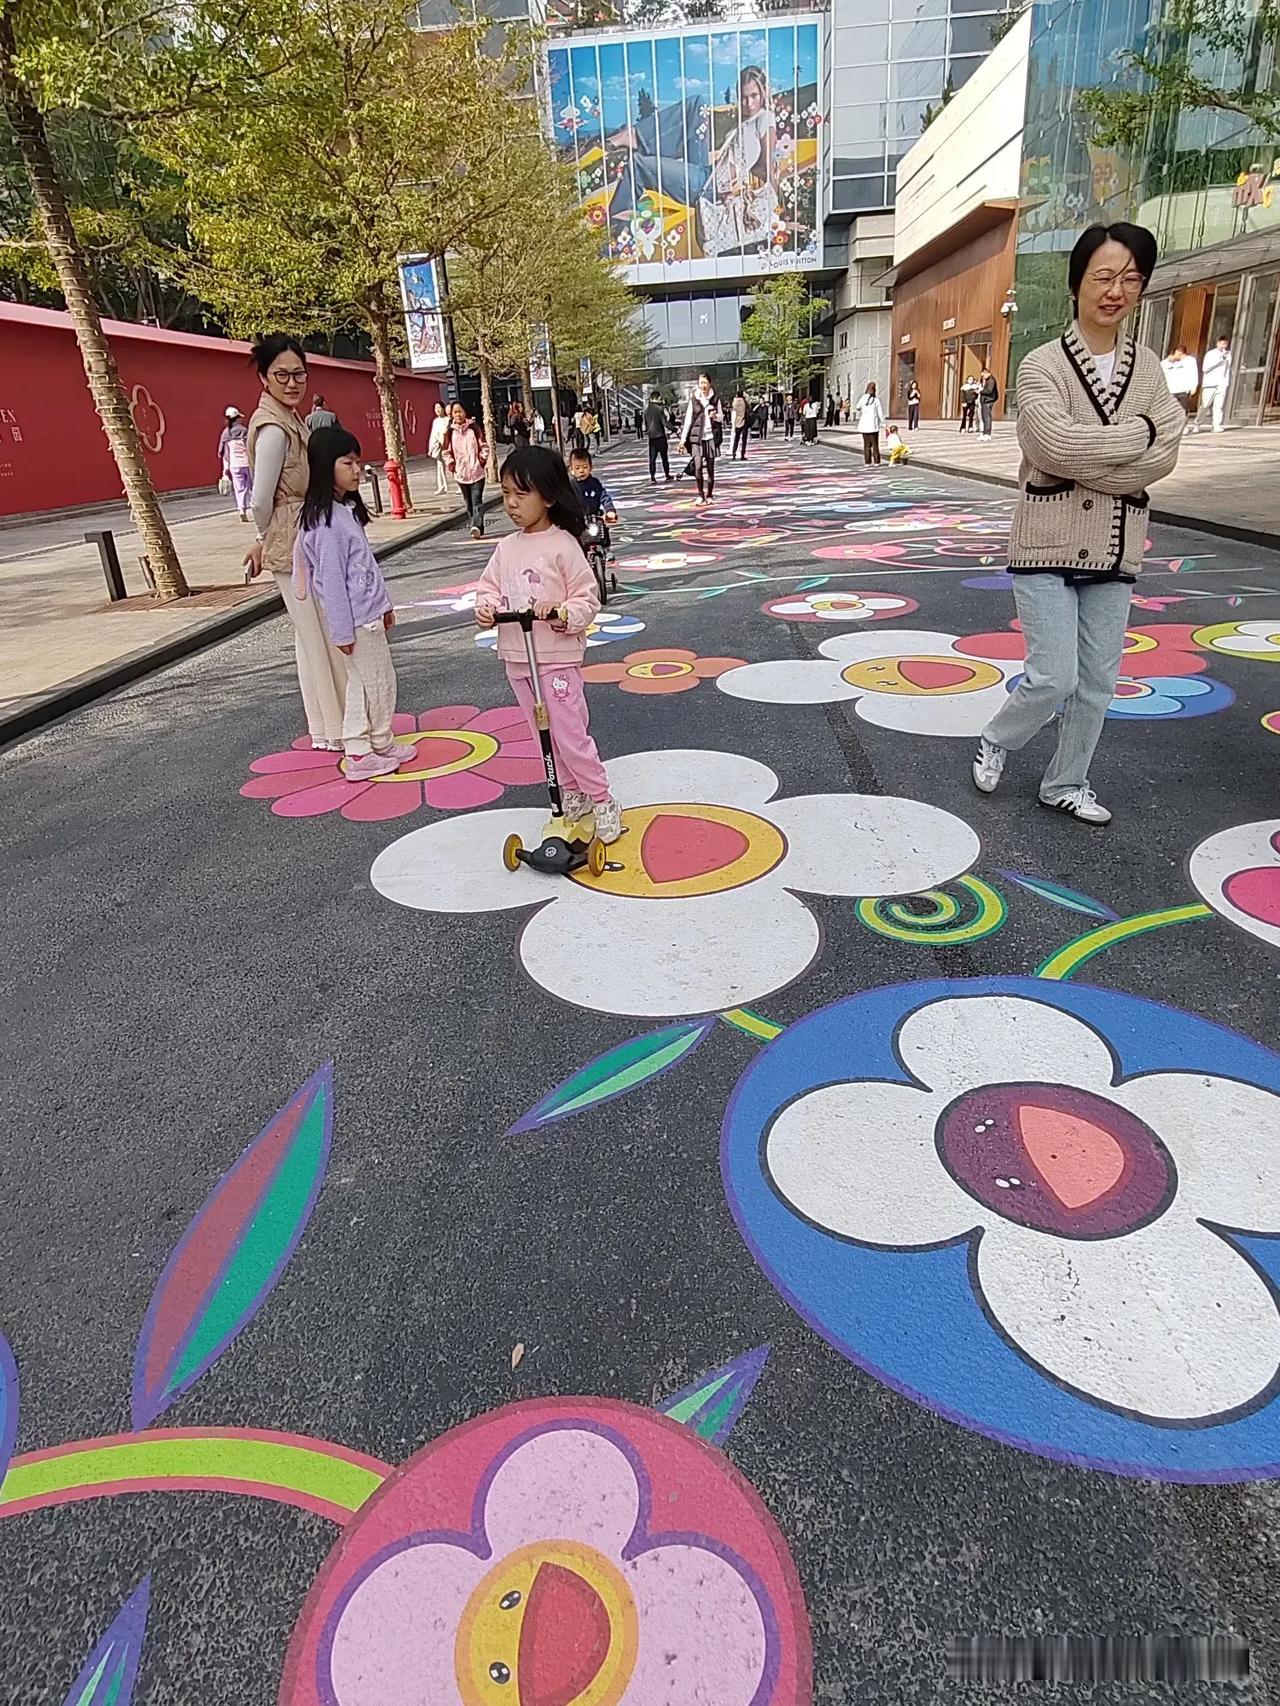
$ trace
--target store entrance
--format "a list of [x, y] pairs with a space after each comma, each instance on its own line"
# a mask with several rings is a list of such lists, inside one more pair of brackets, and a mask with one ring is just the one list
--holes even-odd
[[1233, 368], [1228, 403], [1232, 423], [1243, 426], [1280, 423], [1280, 317], [1277, 313], [1277, 303], [1280, 298], [1280, 274], [1280, 270], [1253, 276], [1246, 281], [1246, 297], [1234, 346]]
[[959, 344], [956, 338], [943, 339], [942, 347], [940, 420], [952, 419], [958, 415], [959, 387]]

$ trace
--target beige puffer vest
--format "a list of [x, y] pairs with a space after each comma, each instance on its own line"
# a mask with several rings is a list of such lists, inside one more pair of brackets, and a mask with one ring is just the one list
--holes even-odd
[[280, 426], [286, 434], [286, 456], [274, 497], [272, 516], [265, 531], [263, 546], [263, 567], [266, 572], [289, 574], [292, 568], [292, 556], [302, 504], [305, 498], [309, 477], [307, 450], [309, 431], [304, 421], [264, 392], [259, 406], [250, 419], [248, 438], [249, 467], [254, 468], [257, 437], [264, 425]]

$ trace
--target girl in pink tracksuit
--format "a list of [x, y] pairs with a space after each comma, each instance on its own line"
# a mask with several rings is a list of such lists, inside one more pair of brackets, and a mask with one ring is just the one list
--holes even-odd
[[[519, 531], [501, 539], [476, 588], [476, 619], [481, 628], [493, 627], [496, 612], [532, 608], [540, 620], [533, 633], [567, 819], [573, 821], [594, 813], [597, 837], [609, 844], [621, 835], [620, 807], [612, 798], [607, 774], [590, 733], [581, 669], [586, 632], [600, 608], [596, 581], [579, 542], [586, 523], [561, 458], [546, 448], [525, 445], [509, 455], [502, 469], [503, 506]], [[528, 670], [523, 637], [517, 625], [502, 625], [498, 631], [498, 651], [514, 691], [536, 737], [535, 692]]]

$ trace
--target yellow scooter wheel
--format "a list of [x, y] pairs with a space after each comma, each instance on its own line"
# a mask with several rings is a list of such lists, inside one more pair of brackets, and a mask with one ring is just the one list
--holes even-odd
[[523, 848], [522, 840], [518, 834], [513, 833], [506, 838], [503, 848], [503, 863], [509, 871], [514, 872], [518, 869], [520, 862], [519, 855]]
[[602, 875], [605, 869], [606, 861], [606, 848], [604, 843], [598, 839], [593, 839], [588, 848], [587, 865], [590, 876], [597, 877]]

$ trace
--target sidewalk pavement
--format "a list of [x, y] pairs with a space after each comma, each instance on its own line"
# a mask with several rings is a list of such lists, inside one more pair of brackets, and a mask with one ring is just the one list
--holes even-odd
[[[1272, 428], [1240, 428], [1217, 434], [1205, 432], [1186, 434], [1175, 472], [1153, 488], [1152, 520], [1166, 524], [1185, 526], [1275, 548], [1280, 530], [1280, 430]], [[960, 435], [956, 421], [925, 422], [908, 434], [902, 421], [898, 423], [916, 466], [1016, 487], [1020, 455], [1013, 420], [997, 420], [990, 441], [975, 434]], [[862, 436], [848, 426], [822, 429], [823, 442], [861, 455]]]
[[[153, 602], [137, 564], [139, 541], [123, 506], [72, 515], [62, 512], [0, 529], [0, 744], [125, 682], [277, 611], [281, 604], [273, 582], [244, 584], [242, 558], [254, 536], [252, 527], [239, 522], [230, 499], [221, 499], [215, 489], [163, 501], [192, 597], [165, 605]], [[446, 498], [435, 496], [435, 467], [424, 457], [409, 464], [415, 511], [402, 522], [385, 515], [372, 521], [369, 537], [382, 560], [423, 538], [463, 521], [463, 506], [455, 487]], [[109, 601], [96, 547], [83, 543], [85, 531], [112, 527], [129, 596], [116, 604]]]

